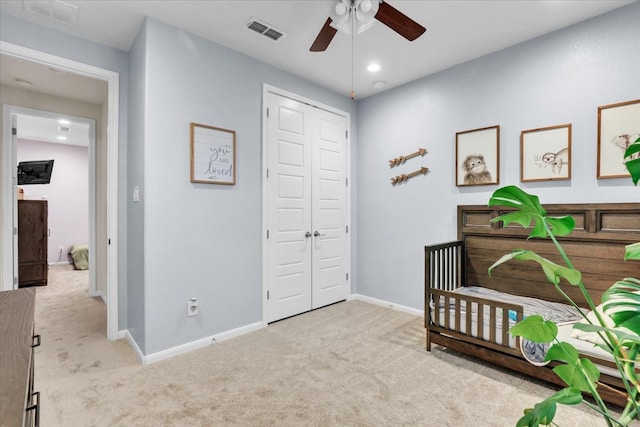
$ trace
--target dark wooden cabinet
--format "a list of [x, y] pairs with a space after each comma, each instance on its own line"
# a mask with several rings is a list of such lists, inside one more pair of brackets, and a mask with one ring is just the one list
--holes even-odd
[[36, 292], [35, 288], [27, 288], [0, 292], [0, 358], [0, 427], [39, 426], [39, 393], [34, 392], [34, 348], [40, 344], [40, 337], [34, 334], [34, 328], [35, 300]]
[[47, 223], [48, 213], [48, 206], [46, 200], [18, 200], [18, 280], [19, 287], [36, 286], [40, 286], [47, 285], [48, 265], [47, 261], [48, 243], [48, 227]]

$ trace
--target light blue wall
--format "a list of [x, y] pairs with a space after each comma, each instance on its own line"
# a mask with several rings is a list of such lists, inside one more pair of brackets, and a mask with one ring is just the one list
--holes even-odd
[[[597, 106], [640, 98], [640, 4], [636, 3], [597, 18], [433, 75], [396, 89], [363, 100], [358, 103], [358, 124], [360, 144], [367, 147], [357, 152], [358, 176], [358, 291], [362, 294], [419, 309], [423, 309], [424, 246], [456, 239], [456, 206], [460, 204], [486, 204], [490, 195], [498, 186], [455, 187], [455, 132], [495, 125], [501, 125], [500, 185], [516, 184], [540, 196], [542, 203], [619, 202], [640, 201], [640, 189], [633, 187], [629, 179], [596, 179]], [[520, 131], [565, 123], [573, 124], [571, 181], [520, 183]], [[415, 151], [419, 146], [430, 150], [426, 157], [406, 163], [402, 169], [389, 169], [387, 161], [399, 155]], [[430, 168], [430, 173], [393, 188], [388, 179], [397, 172], [406, 173], [423, 165]]]
[[118, 179], [118, 197], [119, 201], [118, 224], [118, 246], [119, 256], [118, 263], [119, 267], [118, 278], [119, 295], [118, 308], [118, 323], [120, 329], [126, 328], [127, 300], [127, 230], [126, 192], [127, 184], [126, 168], [127, 162], [127, 103], [128, 81], [128, 58], [126, 52], [67, 35], [57, 31], [27, 22], [6, 14], [0, 14], [0, 40], [32, 49], [119, 73], [120, 77], [119, 106], [119, 159], [120, 171]]
[[[262, 321], [261, 230], [261, 168], [262, 96], [263, 82], [348, 112], [355, 111], [355, 105], [349, 98], [332, 93], [268, 65], [155, 20], [149, 18], [141, 34], [146, 40], [138, 40], [131, 54], [132, 79], [144, 79], [144, 108], [143, 119], [129, 122], [131, 129], [145, 126], [140, 140], [145, 152], [134, 156], [143, 158], [144, 184], [130, 176], [130, 185], [140, 185], [144, 200], [144, 353], [149, 354], [219, 333]], [[190, 183], [189, 125], [190, 121], [236, 131], [236, 184], [232, 186]], [[196, 296], [200, 303], [200, 316], [187, 318], [187, 300]], [[131, 102], [139, 109], [139, 95], [131, 94]]]
[[[144, 181], [145, 159], [144, 143], [146, 135], [147, 76], [146, 25], [143, 25], [129, 52], [129, 71], [130, 81], [128, 97], [129, 105], [129, 140], [133, 142], [128, 147], [127, 177], [128, 187], [128, 223], [127, 246], [128, 250], [127, 289], [127, 329], [141, 351], [145, 353], [145, 314], [144, 239], [144, 219], [145, 197], [143, 185]], [[139, 202], [133, 202], [132, 193], [135, 186], [141, 187]]]

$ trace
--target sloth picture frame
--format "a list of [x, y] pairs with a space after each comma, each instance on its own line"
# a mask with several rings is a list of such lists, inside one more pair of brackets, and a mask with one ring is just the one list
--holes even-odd
[[463, 131], [456, 133], [456, 186], [471, 186], [499, 184], [499, 172], [500, 125], [487, 127]]
[[[597, 178], [616, 178], [629, 177], [630, 175], [624, 163], [628, 159], [623, 159], [626, 148], [640, 137], [640, 99], [602, 106], [598, 106], [598, 127]], [[637, 158], [637, 153], [631, 158]]]
[[572, 128], [571, 123], [546, 127], [521, 131], [520, 142], [521, 181], [526, 182], [560, 180], [571, 180], [571, 150]]

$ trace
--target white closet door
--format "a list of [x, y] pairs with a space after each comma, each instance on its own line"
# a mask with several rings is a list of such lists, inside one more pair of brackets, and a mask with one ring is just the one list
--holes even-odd
[[346, 118], [276, 94], [269, 93], [266, 102], [269, 113], [267, 119], [267, 225], [268, 229], [267, 252], [268, 295], [266, 320], [271, 322], [345, 299], [348, 295], [348, 283], [346, 279]]
[[312, 253], [312, 309], [346, 299], [348, 295], [348, 283], [346, 277], [347, 241], [346, 218], [346, 118], [323, 110], [316, 110], [316, 119], [313, 126], [312, 197], [313, 248]]
[[309, 235], [311, 228], [311, 136], [307, 124], [310, 107], [292, 100], [270, 95], [268, 102], [269, 114], [267, 127], [268, 143], [268, 234], [268, 254], [269, 306], [268, 321], [274, 321], [306, 311], [311, 308], [311, 249], [312, 241]]

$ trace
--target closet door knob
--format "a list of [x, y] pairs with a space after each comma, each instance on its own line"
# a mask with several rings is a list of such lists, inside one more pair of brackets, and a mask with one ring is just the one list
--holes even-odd
[[308, 238], [312, 236], [311, 232], [307, 231], [304, 236], [306, 238]]
[[321, 234], [320, 232], [316, 230], [316, 232], [315, 230], [313, 234], [315, 237], [324, 236], [325, 236], [325, 234]]

